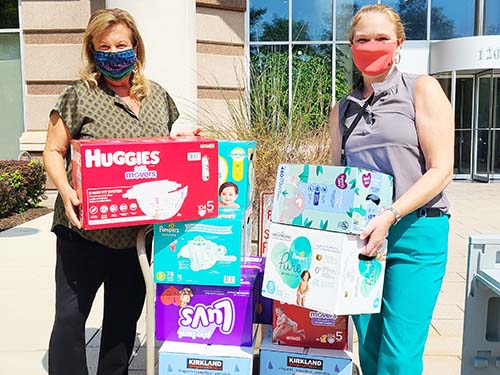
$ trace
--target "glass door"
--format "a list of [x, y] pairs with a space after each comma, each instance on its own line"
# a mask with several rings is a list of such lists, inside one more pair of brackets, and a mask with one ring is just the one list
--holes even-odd
[[493, 71], [491, 70], [477, 74], [476, 85], [476, 111], [474, 131], [474, 158], [472, 178], [477, 181], [488, 182], [492, 173], [492, 168], [493, 118], [494, 96], [494, 80]]

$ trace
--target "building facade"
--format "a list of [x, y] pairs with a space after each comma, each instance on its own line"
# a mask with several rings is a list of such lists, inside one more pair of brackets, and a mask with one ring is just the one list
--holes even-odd
[[452, 103], [455, 113], [455, 178], [488, 181], [500, 178], [500, 1], [495, 0], [167, 0], [134, 1], [130, 0], [73, 0], [33, 1], [12, 0], [1, 3], [0, 15], [0, 110], [3, 115], [0, 121], [0, 158], [15, 158], [23, 149], [33, 154], [42, 152], [49, 110], [66, 85], [77, 77], [83, 32], [91, 12], [104, 7], [120, 7], [130, 10], [136, 19], [146, 42], [147, 60], [146, 73], [172, 93], [183, 114], [176, 126], [186, 128], [204, 122], [207, 116], [223, 122], [229, 119], [227, 100], [238, 101], [244, 87], [251, 87], [250, 95], [257, 94], [253, 77], [263, 73], [264, 68], [271, 74], [280, 100], [279, 107], [286, 112], [291, 123], [299, 120], [300, 111], [312, 113], [308, 121], [319, 121], [328, 109], [329, 103], [349, 91], [359, 75], [352, 62], [347, 36], [350, 18], [362, 5], [377, 3], [389, 4], [399, 12], [405, 25], [407, 37], [399, 66], [402, 71], [434, 75], [439, 80]]

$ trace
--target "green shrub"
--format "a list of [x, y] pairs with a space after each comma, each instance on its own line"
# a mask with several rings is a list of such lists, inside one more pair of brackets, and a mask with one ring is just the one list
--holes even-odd
[[38, 206], [44, 196], [46, 177], [42, 163], [36, 160], [26, 161], [0, 160], [0, 218], [6, 217], [13, 214], [23, 212], [27, 209]]

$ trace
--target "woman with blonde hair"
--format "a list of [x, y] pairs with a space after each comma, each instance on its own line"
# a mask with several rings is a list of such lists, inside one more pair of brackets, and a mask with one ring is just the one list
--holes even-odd
[[85, 324], [98, 289], [104, 284], [104, 308], [98, 368], [96, 373], [106, 375], [123, 375], [128, 373], [128, 364], [134, 345], [137, 321], [141, 315], [145, 294], [145, 286], [136, 251], [136, 237], [139, 227], [125, 227], [87, 231], [81, 228], [76, 210], [80, 202], [70, 180], [71, 170], [69, 146], [72, 139], [122, 138], [137, 137], [168, 136], [178, 113], [175, 104], [167, 92], [158, 84], [145, 78], [143, 74], [145, 59], [144, 45], [136, 25], [130, 14], [120, 9], [98, 10], [91, 16], [84, 35], [83, 54], [86, 65], [81, 74], [81, 78], [66, 88], [51, 111], [43, 158], [48, 175], [58, 189], [58, 195], [55, 205], [52, 230], [57, 236], [56, 285], [56, 307], [54, 324], [49, 345], [49, 375], [87, 375]]
[[[353, 316], [359, 339], [359, 354], [363, 375], [415, 375], [423, 373], [423, 353], [433, 312], [446, 268], [449, 226], [449, 204], [443, 191], [452, 179], [453, 167], [454, 132], [453, 115], [450, 103], [436, 80], [426, 75], [417, 75], [400, 72], [396, 66], [400, 59], [400, 50], [405, 38], [404, 28], [398, 15], [390, 6], [380, 4], [363, 7], [354, 15], [350, 31], [350, 43], [354, 63], [363, 76], [353, 91], [334, 106], [330, 116], [334, 163], [374, 170], [394, 176], [394, 203], [372, 219], [360, 236], [368, 241], [360, 253], [370, 257], [386, 256], [386, 270], [381, 312], [377, 314]], [[386, 238], [388, 242], [386, 255], [379, 252]]]

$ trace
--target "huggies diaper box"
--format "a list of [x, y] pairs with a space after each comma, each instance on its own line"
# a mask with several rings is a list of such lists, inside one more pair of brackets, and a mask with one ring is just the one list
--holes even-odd
[[346, 350], [325, 349], [272, 344], [271, 334], [267, 334], [264, 338], [260, 348], [260, 375], [342, 375], [351, 375], [352, 371], [352, 359]]
[[245, 236], [247, 215], [236, 211], [231, 213], [221, 214], [216, 218], [193, 221], [173, 222], [154, 224], [154, 279], [155, 283], [207, 285], [239, 286], [241, 271], [241, 257], [251, 250], [246, 248], [248, 244]]
[[276, 300], [331, 314], [344, 315], [371, 313], [380, 312], [385, 268], [385, 260], [364, 260], [360, 255], [360, 251], [365, 244], [358, 236], [272, 223], [270, 227], [270, 235], [264, 275], [262, 294], [266, 297]]
[[177, 285], [157, 284], [156, 313], [156, 336], [158, 340], [180, 341], [184, 342], [246, 346], [252, 346], [252, 329], [254, 318], [253, 288], [258, 271], [251, 269], [244, 269], [240, 287], [228, 287], [181, 284]]
[[218, 179], [219, 209], [223, 211], [239, 209], [244, 210], [249, 209], [251, 210], [254, 197], [255, 177], [255, 172], [253, 164], [254, 155], [256, 148], [256, 141], [218, 140]]
[[285, 345], [331, 349], [348, 350], [348, 317], [325, 313], [312, 310], [299, 306], [274, 301], [272, 332], [272, 342]]
[[177, 221], [192, 220], [217, 216], [217, 162], [218, 158], [217, 141], [195, 137], [165, 137], [155, 138], [72, 140], [71, 145], [73, 185], [81, 201], [80, 212], [82, 225], [86, 229], [91, 229], [148, 224], [169, 221]]
[[271, 218], [272, 222], [345, 233], [361, 233], [371, 219], [380, 213], [381, 208], [391, 207], [393, 194], [393, 180], [392, 176], [359, 168], [298, 164], [281, 164], [278, 169]]

